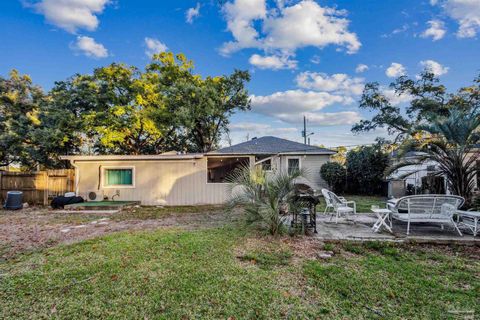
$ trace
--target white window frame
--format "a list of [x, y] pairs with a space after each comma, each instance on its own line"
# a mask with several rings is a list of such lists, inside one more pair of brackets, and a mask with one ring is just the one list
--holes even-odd
[[[136, 180], [136, 170], [135, 166], [102, 166], [101, 169], [101, 183], [102, 189], [131, 189], [135, 188]], [[107, 169], [111, 169], [109, 170], [116, 169], [131, 169], [132, 171], [132, 184], [130, 185], [106, 185], [105, 176], [105, 170]]]
[[302, 168], [302, 157], [298, 156], [288, 156], [290, 157], [286, 157], [286, 171], [288, 174], [289, 165], [288, 163], [290, 159], [298, 159], [299, 163], [299, 170], [303, 169]]

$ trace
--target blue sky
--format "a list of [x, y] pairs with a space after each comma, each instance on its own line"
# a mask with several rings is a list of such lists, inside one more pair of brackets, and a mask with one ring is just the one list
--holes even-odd
[[[62, 80], [76, 73], [89, 73], [96, 67], [117, 61], [142, 67], [149, 62], [149, 53], [165, 50], [184, 53], [195, 62], [197, 72], [205, 76], [231, 73], [236, 68], [249, 70], [253, 77], [247, 88], [252, 95], [253, 110], [249, 112], [237, 114], [232, 118], [231, 135], [233, 142], [244, 141], [247, 136], [275, 135], [301, 142], [302, 118], [305, 113], [308, 117], [312, 143], [332, 146], [368, 143], [385, 132], [376, 132], [354, 136], [350, 132], [351, 124], [370, 115], [358, 109], [358, 99], [365, 82], [376, 81], [385, 86], [385, 94], [391, 94], [386, 87], [396, 75], [407, 74], [414, 77], [426, 66], [436, 73], [451, 90], [470, 84], [479, 71], [480, 0], [378, 0], [292, 1], [244, 0], [229, 0], [221, 7], [217, 1], [89, 0], [9, 0], [0, 2], [0, 75], [5, 76], [14, 68], [31, 75], [34, 81], [46, 89], [51, 88], [56, 80]], [[409, 102], [407, 97], [395, 97], [395, 101], [401, 105]]]

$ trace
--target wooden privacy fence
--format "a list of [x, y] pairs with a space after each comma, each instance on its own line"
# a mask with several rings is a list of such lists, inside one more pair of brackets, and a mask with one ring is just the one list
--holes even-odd
[[74, 191], [74, 169], [62, 169], [60, 170], [51, 170], [35, 172], [12, 172], [4, 171], [0, 172], [0, 195], [3, 204], [7, 193], [14, 190], [23, 192], [23, 201], [31, 204], [48, 205], [50, 200], [54, 197], [69, 192]]

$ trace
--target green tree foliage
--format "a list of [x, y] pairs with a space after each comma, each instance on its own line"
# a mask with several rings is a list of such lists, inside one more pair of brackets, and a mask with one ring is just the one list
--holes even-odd
[[345, 191], [346, 181], [347, 176], [346, 175], [346, 171], [345, 167], [341, 164], [337, 162], [328, 162], [323, 164], [320, 171], [320, 174], [322, 178], [328, 185], [330, 189], [337, 193], [342, 193]]
[[383, 194], [384, 189], [384, 174], [389, 164], [389, 157], [380, 144], [376, 144], [372, 146], [362, 146], [347, 153], [346, 165], [347, 175], [348, 191], [353, 194], [364, 194], [368, 195]]
[[31, 153], [29, 155], [34, 162], [41, 164], [45, 167], [50, 168], [62, 167], [67, 164], [59, 159], [59, 155], [64, 155], [84, 153], [90, 153], [92, 149], [92, 129], [89, 130], [85, 118], [97, 109], [97, 97], [95, 88], [91, 84], [91, 76], [85, 76], [77, 75], [65, 81], [56, 82], [54, 86], [48, 95], [48, 101], [42, 105], [41, 111], [39, 117], [41, 125], [36, 127], [32, 134], [32, 143], [35, 147], [31, 149]]
[[347, 148], [344, 146], [339, 146], [335, 148], [332, 149], [337, 152], [337, 153], [331, 156], [331, 160], [334, 162], [336, 162], [342, 165], [345, 165], [346, 160]]
[[[183, 136], [182, 140], [187, 142], [186, 147], [189, 152], [206, 152], [214, 150], [218, 145], [221, 136], [228, 131], [229, 118], [236, 112], [250, 110], [250, 102], [245, 85], [250, 79], [249, 72], [236, 70], [230, 76], [208, 77], [203, 79], [198, 75], [192, 74], [193, 64], [182, 55], [174, 56], [170, 53], [162, 53], [153, 57], [154, 61], [147, 68], [150, 72], [154, 71], [166, 78], [160, 78], [162, 82], [166, 81], [165, 86], [167, 90], [165, 94], [167, 101], [168, 109], [176, 115], [176, 120]], [[158, 123], [163, 124], [163, 118], [161, 114]]]
[[45, 102], [45, 97], [41, 88], [33, 84], [29, 76], [25, 75], [21, 75], [14, 69], [10, 74], [10, 78], [0, 78], [0, 166], [7, 166], [15, 162], [25, 166], [33, 166], [34, 164], [29, 156], [32, 148], [32, 131], [40, 125], [38, 117], [41, 104]]
[[[449, 109], [446, 115], [441, 115], [430, 113], [427, 117], [427, 122], [414, 128], [416, 135], [408, 139], [401, 145], [399, 155], [400, 161], [395, 165], [389, 168], [388, 172], [393, 172], [400, 168], [432, 161], [438, 164], [436, 174], [446, 177], [449, 190], [455, 195], [459, 195], [465, 198], [467, 206], [471, 203], [473, 190], [478, 169], [476, 163], [479, 158], [478, 145], [480, 141], [480, 135], [478, 130], [480, 126], [480, 109], [475, 109], [468, 112], [461, 108], [459, 109]], [[416, 151], [420, 153], [414, 160], [405, 160], [402, 156], [411, 151]]]
[[[405, 76], [399, 77], [391, 86], [398, 95], [409, 95], [412, 99], [409, 105], [403, 110], [399, 107], [394, 105], [381, 91], [377, 82], [366, 85], [359, 107], [376, 112], [371, 120], [363, 120], [351, 129], [355, 132], [369, 131], [378, 128], [387, 128], [390, 133], [396, 134], [399, 145], [399, 162], [387, 171], [392, 172], [398, 168], [413, 164], [419, 164], [429, 161], [435, 161], [438, 165], [437, 174], [446, 177], [450, 191], [454, 194], [462, 196], [469, 202], [471, 198], [476, 167], [476, 161], [479, 157], [479, 152], [477, 146], [478, 140], [480, 100], [480, 76], [475, 78], [471, 86], [463, 87], [453, 93], [449, 92], [430, 71], [424, 71], [419, 79], [413, 80]], [[416, 151], [421, 154], [413, 163], [405, 161], [402, 157], [407, 151]]]
[[414, 80], [404, 76], [397, 78], [396, 81], [390, 84], [390, 88], [394, 90], [396, 97], [402, 96], [412, 98], [409, 104], [404, 110], [399, 106], [394, 104], [383, 92], [379, 84], [375, 82], [366, 84], [365, 88], [360, 101], [360, 108], [368, 110], [377, 113], [369, 120], [362, 120], [353, 126], [352, 131], [357, 133], [369, 131], [379, 128], [385, 128], [392, 134], [396, 134], [399, 140], [409, 136], [413, 132], [415, 127], [424, 122], [429, 120], [432, 112], [439, 115], [447, 116], [450, 109], [455, 108], [467, 111], [474, 109], [480, 105], [480, 77], [476, 78], [472, 86], [461, 88], [454, 94], [447, 92], [446, 87], [440, 83], [439, 79], [430, 70], [426, 70], [421, 73], [419, 78]]
[[202, 79], [199, 75], [193, 74], [193, 63], [182, 54], [162, 53], [154, 56], [143, 73], [134, 67], [116, 64], [96, 69], [92, 76], [78, 75], [67, 82], [65, 95], [70, 96], [72, 91], [86, 97], [90, 107], [81, 114], [84, 135], [94, 141], [94, 151], [102, 153], [127, 154], [151, 154], [172, 151], [208, 152], [215, 148], [222, 134], [228, 130], [229, 117], [237, 111], [250, 109], [250, 104], [244, 84], [251, 79], [247, 72], [235, 71], [232, 75]]
[[235, 70], [231, 75], [203, 78], [194, 72], [193, 62], [181, 54], [163, 53], [154, 56], [144, 71], [128, 65], [115, 63], [94, 70], [92, 74], [78, 74], [64, 81], [58, 81], [47, 95], [28, 78], [13, 70], [9, 79], [0, 78], [0, 166], [8, 165], [13, 162], [32, 167], [39, 164], [45, 167], [59, 167], [66, 164], [59, 160], [59, 155], [104, 153], [115, 154], [156, 154], [168, 151], [207, 152], [216, 148], [221, 136], [228, 131], [229, 118], [236, 112], [250, 109], [250, 103], [245, 85], [250, 79], [248, 72]]

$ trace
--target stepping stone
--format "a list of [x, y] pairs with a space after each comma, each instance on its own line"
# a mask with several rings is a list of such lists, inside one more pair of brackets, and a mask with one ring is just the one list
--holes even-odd
[[327, 252], [321, 252], [317, 254], [317, 258], [322, 259], [328, 259], [332, 257], [333, 256], [333, 252], [329, 251], [325, 251]]

